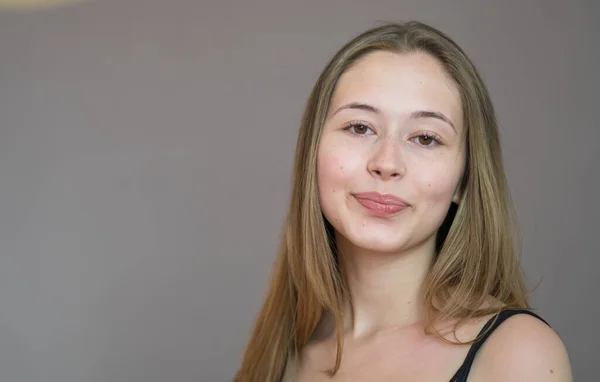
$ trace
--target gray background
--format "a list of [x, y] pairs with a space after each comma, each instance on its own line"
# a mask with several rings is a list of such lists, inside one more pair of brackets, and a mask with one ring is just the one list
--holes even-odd
[[0, 12], [0, 382], [229, 381], [237, 368], [252, 324], [266, 290], [288, 198], [295, 139], [304, 103], [320, 70], [339, 47], [356, 34], [383, 21], [422, 20], [448, 33], [467, 51], [481, 71], [489, 87], [498, 112], [509, 180], [525, 237], [523, 263], [531, 286], [543, 278], [533, 295], [533, 305], [560, 333], [569, 349], [576, 381], [595, 381], [598, 377], [599, 258], [598, 223], [600, 216], [598, 93], [600, 88], [599, 7], [596, 1], [354, 1], [94, 1], [36, 13]]

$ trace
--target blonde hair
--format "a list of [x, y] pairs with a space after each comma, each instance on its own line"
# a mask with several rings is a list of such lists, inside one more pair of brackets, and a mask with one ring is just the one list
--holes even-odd
[[[289, 211], [283, 227], [282, 238], [268, 293], [254, 327], [235, 381], [242, 382], [271, 382], [280, 381], [289, 362], [296, 357], [307, 342], [325, 313], [330, 312], [334, 318], [337, 338], [337, 356], [331, 373], [335, 374], [341, 362], [343, 344], [344, 302], [349, 298], [338, 262], [332, 226], [324, 217], [320, 208], [316, 175], [317, 151], [322, 128], [337, 81], [349, 66], [368, 53], [382, 50], [403, 53], [424, 52], [437, 59], [457, 85], [461, 95], [467, 156], [464, 174], [460, 185], [462, 200], [458, 206], [453, 204], [438, 233], [437, 257], [424, 283], [424, 316], [427, 332], [433, 332], [444, 339], [434, 327], [435, 323], [448, 318], [458, 319], [458, 323], [471, 318], [498, 312], [506, 308], [528, 308], [527, 293], [519, 264], [516, 221], [503, 166], [495, 113], [487, 90], [477, 70], [461, 48], [445, 34], [423, 23], [412, 21], [405, 23], [392, 23], [373, 28], [358, 35], [339, 50], [320, 75], [308, 99], [298, 136]], [[490, 296], [503, 305], [485, 305]]]

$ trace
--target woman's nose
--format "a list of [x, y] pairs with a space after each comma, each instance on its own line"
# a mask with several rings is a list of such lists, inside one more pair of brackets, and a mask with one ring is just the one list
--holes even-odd
[[400, 179], [404, 176], [405, 168], [402, 156], [400, 144], [394, 138], [389, 138], [384, 141], [380, 141], [380, 143], [369, 162], [368, 167], [369, 172], [375, 176], [384, 180], [388, 180], [396, 178]]

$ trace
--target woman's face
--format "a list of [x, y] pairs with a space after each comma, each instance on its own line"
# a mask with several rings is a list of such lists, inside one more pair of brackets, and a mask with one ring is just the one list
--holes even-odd
[[466, 150], [461, 138], [463, 129], [462, 108], [459, 90], [438, 61], [425, 53], [402, 54], [383, 51], [367, 54], [341, 76], [333, 95], [319, 145], [317, 174], [320, 201], [323, 213], [336, 231], [357, 247], [380, 252], [394, 252], [406, 250], [427, 243], [435, 243], [435, 235], [446, 215], [452, 201], [459, 202], [458, 186], [465, 166]]

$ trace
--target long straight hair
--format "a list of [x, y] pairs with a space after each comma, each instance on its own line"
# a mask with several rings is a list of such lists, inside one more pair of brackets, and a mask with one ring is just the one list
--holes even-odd
[[[405, 23], [390, 23], [370, 29], [358, 35], [342, 47], [329, 62], [317, 80], [306, 105], [297, 140], [289, 210], [284, 223], [279, 251], [266, 298], [257, 318], [240, 367], [235, 377], [235, 382], [277, 382], [281, 380], [289, 363], [296, 358], [313, 333], [325, 313], [330, 313], [334, 318], [337, 341], [336, 361], [329, 373], [335, 374], [341, 364], [343, 344], [344, 304], [350, 297], [338, 262], [332, 226], [324, 217], [320, 208], [316, 175], [317, 153], [321, 133], [334, 89], [341, 75], [355, 62], [369, 53], [382, 50], [406, 54], [424, 52], [437, 59], [457, 85], [461, 95], [465, 128], [463, 133], [467, 152], [466, 166], [460, 186], [462, 197], [459, 205], [453, 204], [438, 232], [436, 258], [424, 283], [424, 316], [427, 332], [447, 341], [434, 327], [435, 323], [450, 318], [459, 322], [497, 312], [506, 308], [528, 308], [528, 298], [519, 262], [520, 237], [505, 175], [494, 109], [487, 90], [476, 68], [460, 47], [444, 33], [423, 23], [412, 21]], [[484, 305], [490, 296], [504, 306]]]

